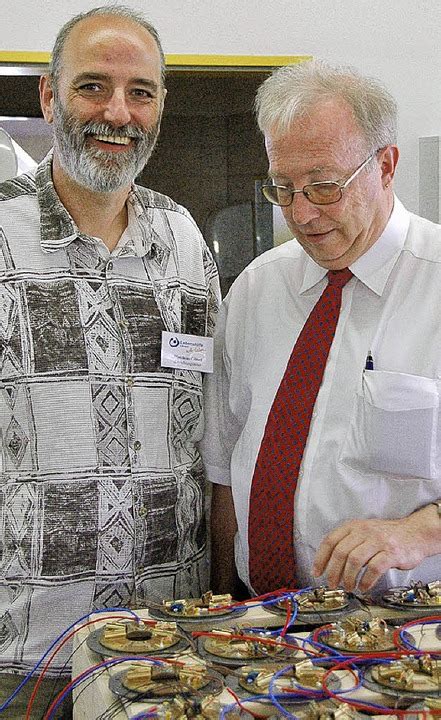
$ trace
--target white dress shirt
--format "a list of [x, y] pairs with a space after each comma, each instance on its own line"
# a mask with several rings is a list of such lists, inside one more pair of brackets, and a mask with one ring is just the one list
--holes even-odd
[[[381, 238], [350, 267], [354, 275], [344, 289], [338, 324], [315, 407], [295, 495], [294, 539], [300, 584], [314, 584], [310, 569], [318, 546], [327, 533], [349, 519], [400, 518], [441, 497], [441, 427], [439, 409], [441, 382], [441, 227], [407, 212], [395, 197], [394, 210]], [[216, 334], [215, 373], [206, 379], [206, 428], [202, 449], [208, 477], [213, 483], [231, 484], [239, 529], [236, 539], [236, 560], [241, 578], [248, 584], [248, 509], [252, 477], [267, 418], [296, 339], [326, 284], [326, 271], [306, 255], [295, 239], [256, 258], [235, 282], [221, 308]], [[380, 585], [392, 586], [441, 578], [441, 554], [426, 559], [413, 571], [389, 570]], [[368, 351], [372, 352], [375, 370], [364, 370]]]

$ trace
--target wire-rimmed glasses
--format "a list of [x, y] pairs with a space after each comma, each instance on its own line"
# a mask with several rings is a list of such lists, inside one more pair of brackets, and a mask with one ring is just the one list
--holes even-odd
[[363, 161], [345, 181], [340, 180], [334, 181], [320, 181], [307, 184], [301, 189], [294, 189], [281, 185], [275, 184], [270, 180], [264, 183], [261, 188], [263, 194], [270, 203], [283, 207], [287, 207], [291, 204], [296, 193], [303, 193], [306, 198], [312, 203], [316, 205], [325, 205], [337, 203], [341, 200], [344, 191], [348, 186], [374, 157], [378, 151], [374, 151], [367, 159]]

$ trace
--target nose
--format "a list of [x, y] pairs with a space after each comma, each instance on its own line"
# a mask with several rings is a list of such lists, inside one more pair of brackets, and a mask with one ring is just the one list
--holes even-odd
[[131, 115], [128, 107], [124, 90], [116, 88], [106, 103], [106, 106], [104, 110], [104, 119], [108, 122], [117, 127], [130, 123]]
[[306, 224], [312, 220], [319, 218], [321, 213], [319, 207], [311, 203], [302, 192], [294, 193], [292, 203], [287, 207], [283, 209], [286, 211], [286, 219], [298, 226]]

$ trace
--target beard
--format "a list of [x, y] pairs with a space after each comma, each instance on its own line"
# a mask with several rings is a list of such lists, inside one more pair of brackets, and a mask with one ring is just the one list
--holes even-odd
[[[145, 130], [135, 125], [129, 124], [116, 128], [106, 122], [82, 122], [67, 112], [57, 97], [54, 102], [53, 124], [54, 128], [54, 144], [61, 167], [75, 182], [94, 192], [109, 193], [131, 184], [144, 167], [153, 152], [159, 132], [160, 116], [152, 128]], [[134, 142], [125, 151], [117, 153], [110, 152], [87, 145], [88, 135], [131, 137]]]

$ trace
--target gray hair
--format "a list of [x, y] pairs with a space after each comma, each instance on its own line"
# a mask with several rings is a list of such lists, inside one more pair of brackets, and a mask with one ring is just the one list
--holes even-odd
[[137, 12], [126, 6], [117, 4], [109, 4], [111, 5], [97, 7], [85, 12], [77, 14], [64, 24], [57, 35], [53, 49], [51, 61], [49, 67], [49, 76], [51, 80], [53, 89], [57, 91], [62, 65], [62, 57], [65, 44], [72, 30], [79, 22], [90, 17], [101, 16], [109, 16], [126, 19], [146, 29], [154, 39], [159, 51], [161, 63], [161, 80], [163, 85], [165, 78], [165, 58], [158, 32], [151, 23], [149, 23], [141, 13]]
[[279, 68], [258, 88], [255, 104], [258, 126], [264, 134], [269, 131], [283, 135], [288, 131], [291, 124], [296, 118], [306, 115], [314, 105], [330, 98], [340, 97], [348, 103], [352, 110], [367, 145], [367, 151], [372, 152], [387, 145], [396, 143], [397, 135], [397, 104], [391, 94], [376, 79], [364, 76], [353, 67], [333, 66], [319, 60], [314, 60]]

